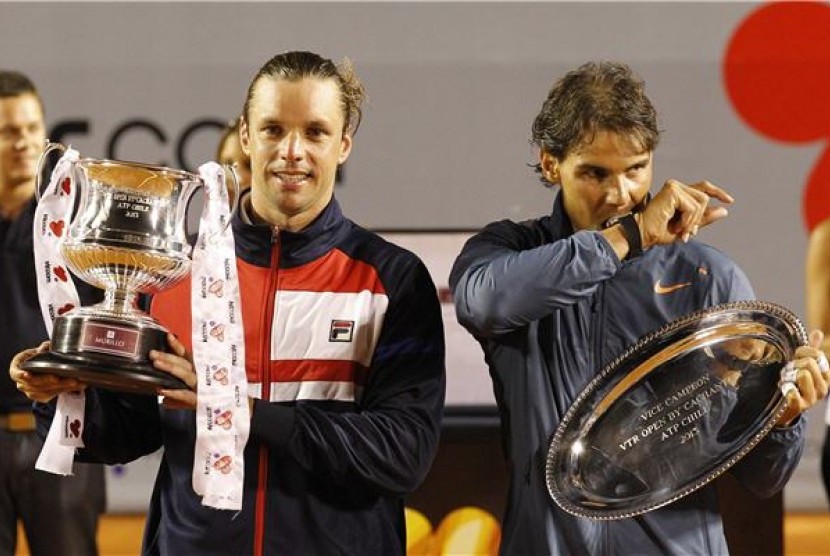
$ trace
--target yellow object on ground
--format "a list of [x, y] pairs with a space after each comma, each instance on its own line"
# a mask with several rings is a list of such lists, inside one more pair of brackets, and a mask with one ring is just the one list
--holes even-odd
[[499, 522], [493, 515], [482, 509], [474, 507], [463, 507], [452, 511], [441, 521], [434, 535], [433, 544], [433, 554], [442, 555], [497, 555], [501, 536], [501, 531]]
[[422, 556], [430, 553], [433, 529], [432, 525], [427, 517], [422, 513], [406, 506], [405, 511], [406, 533], [406, 552], [407, 556]]

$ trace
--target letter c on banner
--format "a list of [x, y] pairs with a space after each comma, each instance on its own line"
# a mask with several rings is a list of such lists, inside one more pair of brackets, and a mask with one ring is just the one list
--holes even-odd
[[[204, 161], [202, 160], [194, 165], [190, 164], [186, 157], [186, 151], [187, 145], [193, 135], [194, 135], [203, 128], [208, 128], [221, 131], [225, 128], [226, 123], [217, 119], [202, 119], [194, 122], [183, 130], [176, 145], [176, 155], [179, 168], [188, 169], [196, 167]], [[214, 142], [218, 142], [217, 138]]]
[[[163, 130], [154, 123], [148, 120], [138, 119], [129, 120], [115, 129], [111, 135], [108, 142], [106, 152], [106, 158], [114, 160], [119, 160], [117, 153], [117, 145], [123, 135], [134, 129], [143, 129], [148, 131], [162, 144], [167, 144], [167, 137]], [[169, 162], [161, 160], [153, 163], [162, 166], [169, 166]]]

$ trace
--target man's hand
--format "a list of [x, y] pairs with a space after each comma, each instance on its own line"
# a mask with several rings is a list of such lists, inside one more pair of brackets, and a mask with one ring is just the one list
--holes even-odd
[[795, 388], [788, 388], [786, 392], [787, 409], [777, 423], [778, 426], [787, 426], [802, 413], [819, 402], [826, 397], [830, 388], [830, 365], [825, 354], [820, 349], [824, 335], [821, 331], [815, 330], [810, 333], [810, 345], [799, 347], [796, 351], [792, 364]]
[[24, 350], [16, 355], [12, 360], [8, 373], [18, 389], [30, 399], [37, 402], [47, 403], [60, 394], [79, 391], [86, 389], [86, 384], [77, 379], [48, 374], [30, 373], [20, 368], [21, 364], [35, 355], [49, 350], [50, 342], [44, 342], [37, 348]]
[[163, 406], [173, 409], [196, 409], [197, 405], [196, 393], [198, 384], [198, 378], [196, 374], [191, 355], [187, 354], [185, 346], [172, 334], [168, 334], [168, 343], [174, 353], [169, 353], [151, 349], [149, 356], [155, 367], [160, 370], [167, 372], [183, 381], [189, 389], [158, 389], [157, 394], [163, 397]]
[[641, 233], [643, 248], [680, 241], [686, 242], [691, 237], [697, 234], [699, 229], [728, 216], [726, 207], [710, 206], [710, 200], [715, 199], [726, 204], [731, 204], [734, 200], [732, 196], [724, 190], [706, 181], [686, 185], [676, 180], [668, 180], [637, 217]]

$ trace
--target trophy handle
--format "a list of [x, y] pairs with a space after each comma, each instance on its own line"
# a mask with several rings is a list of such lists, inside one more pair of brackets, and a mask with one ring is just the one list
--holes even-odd
[[36, 200], [39, 201], [41, 197], [42, 175], [44, 166], [48, 156], [52, 151], [57, 150], [66, 151], [66, 147], [60, 143], [51, 142], [47, 140], [43, 151], [38, 161], [36, 177], [36, 183], [35, 192]]
[[223, 232], [230, 225], [238, 210], [241, 194], [241, 187], [239, 183], [239, 179], [235, 167], [235, 163], [233, 164], [224, 164], [223, 166], [225, 170], [229, 172], [232, 178], [231, 180], [234, 186], [234, 198], [230, 208], [231, 208], [230, 216], [223, 229]]

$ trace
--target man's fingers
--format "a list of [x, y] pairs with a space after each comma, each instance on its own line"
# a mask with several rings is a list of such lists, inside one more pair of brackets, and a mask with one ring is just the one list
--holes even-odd
[[812, 407], [826, 397], [830, 391], [830, 365], [824, 352], [819, 349], [825, 336], [819, 330], [813, 330], [809, 336], [809, 345], [797, 347], [793, 360], [782, 369], [780, 387], [789, 407], [778, 421], [779, 425], [787, 426], [800, 414]]
[[721, 202], [728, 204], [732, 204], [734, 201], [734, 197], [726, 191], [726, 190], [707, 181], [703, 181], [690, 185], [689, 187]]
[[712, 198], [729, 205], [735, 199], [723, 189], [709, 182], [701, 182], [691, 185], [686, 185], [670, 178], [655, 195], [642, 212], [641, 225], [645, 247], [660, 244], [669, 244], [679, 240], [686, 242], [698, 233], [703, 227], [728, 216], [729, 212], [725, 207], [712, 205]]
[[808, 337], [808, 345], [800, 346], [795, 350], [794, 359], [808, 358], [812, 358], [818, 361], [824, 353], [820, 350], [821, 343], [823, 340], [823, 333], [818, 330], [813, 330]]
[[168, 333], [168, 343], [174, 353], [180, 357], [186, 357], [187, 353], [186, 348], [182, 342], [172, 333]]
[[149, 354], [151, 360], [156, 368], [169, 373], [179, 379], [192, 391], [196, 392], [198, 384], [198, 379], [193, 365], [192, 356], [186, 352], [186, 348], [182, 342], [172, 334], [168, 334], [168, 343], [173, 353], [157, 350], [151, 350]]
[[153, 362], [154, 367], [160, 370], [165, 371], [185, 382], [189, 388], [195, 389], [196, 385], [196, 376], [191, 365], [190, 361], [180, 356], [163, 352], [156, 350], [150, 350], [150, 357]]
[[709, 182], [705, 181], [683, 187], [684, 191], [692, 198], [695, 205], [690, 211], [682, 239], [687, 240], [698, 233], [699, 229], [728, 216], [729, 212], [725, 207], [711, 205], [711, 198], [727, 204], [734, 203], [734, 198], [723, 189]]
[[24, 373], [26, 372], [19, 368], [21, 364], [32, 357], [38, 353], [38, 349], [25, 349], [14, 356], [11, 362], [10, 367], [10, 373], [13, 379], [15, 378], [13, 373], [17, 374]]
[[197, 401], [195, 392], [191, 390], [182, 390], [160, 389], [156, 393], [163, 397], [162, 403], [164, 407], [172, 409], [191, 409], [196, 407]]
[[801, 346], [796, 353], [796, 358], [785, 367], [782, 373], [782, 392], [792, 409], [797, 409], [799, 413], [811, 407], [827, 396], [830, 389], [830, 366], [822, 352], [813, 347]]
[[684, 242], [689, 240], [691, 236], [695, 234], [704, 211], [705, 207], [708, 202], [708, 197], [702, 194], [698, 195], [693, 194], [693, 190], [683, 190], [680, 195], [680, 207], [682, 211], [680, 233]]
[[704, 212], [704, 214], [701, 220], [701, 226], [707, 226], [712, 223], [727, 217], [729, 214], [729, 210], [723, 207], [708, 206]]
[[60, 394], [70, 392], [81, 391], [86, 388], [86, 384], [75, 379], [71, 378], [60, 377], [53, 375], [41, 375], [27, 374], [27, 376], [16, 382], [16, 388], [33, 401], [44, 403], [48, 402]]
[[685, 242], [698, 233], [700, 227], [703, 223], [710, 197], [703, 192], [675, 180], [670, 180], [665, 187], [666, 194], [671, 198], [673, 217], [667, 224], [667, 231], [679, 239]]

